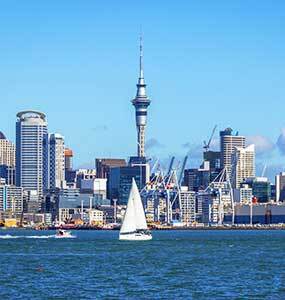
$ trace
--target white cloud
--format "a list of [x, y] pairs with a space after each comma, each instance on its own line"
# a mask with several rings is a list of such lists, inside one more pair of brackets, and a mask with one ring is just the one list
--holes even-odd
[[278, 138], [276, 143], [277, 147], [282, 155], [285, 155], [285, 129], [284, 127], [281, 131], [281, 133]]
[[251, 136], [247, 136], [246, 139], [246, 143], [247, 145], [254, 144], [255, 146], [256, 154], [260, 156], [262, 156], [268, 154], [269, 154], [274, 150], [275, 146], [273, 142], [271, 140], [264, 136], [260, 135], [255, 135]]
[[146, 143], [145, 148], [148, 150], [155, 148], [164, 148], [164, 145], [160, 143], [157, 139], [153, 138], [150, 138]]

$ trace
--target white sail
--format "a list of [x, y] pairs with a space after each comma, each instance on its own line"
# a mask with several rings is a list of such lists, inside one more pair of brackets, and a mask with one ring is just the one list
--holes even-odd
[[119, 239], [121, 240], [146, 241], [152, 239], [152, 235], [147, 229], [147, 225], [144, 211], [141, 199], [135, 180], [133, 178], [132, 182], [132, 186], [130, 192], [127, 206], [122, 225], [120, 232]]
[[126, 210], [123, 221], [120, 231], [120, 233], [128, 233], [136, 231], [136, 220], [134, 202], [133, 197], [134, 199], [133, 187], [132, 185], [129, 196]]
[[133, 199], [134, 203], [135, 215], [136, 228], [137, 230], [142, 229], [146, 230], [147, 228], [147, 224], [144, 210], [142, 202], [138, 188], [136, 183], [134, 179], [133, 178], [132, 187]]

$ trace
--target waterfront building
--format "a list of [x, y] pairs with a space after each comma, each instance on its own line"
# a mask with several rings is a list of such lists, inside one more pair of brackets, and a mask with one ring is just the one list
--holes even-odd
[[44, 170], [44, 174], [43, 178], [44, 184], [44, 190], [46, 191], [52, 189], [61, 188], [65, 187], [65, 155], [64, 137], [57, 133], [55, 134], [45, 134], [43, 142], [44, 152], [43, 156]]
[[224, 223], [226, 215], [232, 215], [233, 211], [233, 196], [228, 182], [224, 182], [220, 181], [221, 182], [212, 182], [211, 188], [205, 191], [200, 191], [197, 195], [197, 219], [201, 221], [206, 224], [217, 224], [221, 225]]
[[283, 203], [280, 204], [276, 203], [262, 203], [260, 204], [253, 204], [255, 205], [247, 204], [237, 204], [235, 208], [235, 224], [251, 224], [251, 219], [253, 224], [276, 224], [285, 223], [285, 204]]
[[42, 199], [43, 193], [43, 141], [44, 137], [47, 133], [47, 123], [45, 114], [35, 111], [22, 111], [17, 114], [16, 131], [16, 185], [22, 187], [28, 191], [36, 191], [39, 203]]
[[142, 39], [140, 39], [140, 58], [139, 73], [139, 77], [137, 85], [137, 90], [136, 97], [132, 100], [132, 104], [134, 105], [136, 113], [137, 140], [137, 156], [140, 157], [145, 157], [145, 132], [147, 120], [147, 109], [151, 102], [146, 93], [146, 87], [143, 70], [143, 66], [142, 59], [143, 61], [142, 43]]
[[234, 200], [234, 201], [238, 203], [247, 204], [252, 202], [253, 194], [252, 188], [250, 188], [248, 184], [242, 184], [242, 185], [240, 188], [236, 189], [233, 190]]
[[253, 177], [251, 178], [244, 179], [246, 180], [243, 182], [253, 189], [252, 190], [253, 196], [257, 198], [258, 203], [265, 203], [269, 202], [271, 194], [271, 187], [268, 178], [264, 177]]
[[90, 225], [101, 226], [105, 223], [104, 220], [104, 212], [98, 209], [92, 209], [88, 211], [89, 215], [89, 223]]
[[181, 208], [181, 221], [184, 225], [188, 226], [192, 224], [196, 221], [196, 193], [192, 191], [188, 191], [188, 188], [183, 186], [182, 185], [180, 194]]
[[110, 169], [114, 167], [122, 167], [126, 166], [126, 161], [125, 159], [109, 158], [96, 158], [96, 177], [99, 178], [108, 178], [109, 172], [110, 174]]
[[33, 213], [37, 213], [41, 212], [43, 206], [43, 202], [39, 196], [37, 191], [35, 190], [24, 190], [24, 210], [25, 212], [33, 214]]
[[0, 211], [8, 211], [12, 213], [22, 212], [23, 210], [23, 196], [24, 198], [23, 192], [23, 188], [5, 184], [0, 184]]
[[96, 195], [90, 194], [82, 194], [79, 189], [63, 189], [59, 191], [58, 198], [58, 218], [59, 222], [63, 222], [67, 223], [75, 220], [79, 220], [79, 218], [82, 222], [89, 223], [89, 211], [95, 209], [93, 208], [106, 205], [110, 205], [110, 201], [106, 199], [97, 199]]
[[237, 132], [234, 136], [232, 133], [232, 129], [230, 128], [226, 128], [225, 130], [221, 131], [220, 132], [220, 139], [221, 159], [221, 168], [227, 168], [228, 173], [231, 178], [232, 160], [232, 155], [234, 151], [235, 147], [244, 148], [245, 148], [245, 137], [243, 136], [239, 136]]
[[237, 189], [240, 188], [240, 184], [247, 178], [251, 177], [255, 177], [255, 146], [252, 144], [245, 148], [239, 147], [234, 147], [234, 150], [232, 156], [232, 172], [231, 176], [232, 180], [232, 184], [233, 188]]
[[15, 146], [12, 142], [8, 140], [4, 134], [0, 131], [0, 165], [3, 165], [11, 167], [15, 167]]
[[276, 175], [275, 179], [276, 191], [276, 201], [279, 202], [284, 202], [285, 200], [285, 172], [281, 172], [280, 174]]

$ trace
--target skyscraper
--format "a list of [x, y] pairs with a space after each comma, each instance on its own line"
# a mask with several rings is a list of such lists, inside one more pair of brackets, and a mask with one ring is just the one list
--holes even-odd
[[65, 162], [65, 169], [68, 170], [72, 170], [73, 166], [72, 162], [73, 156], [73, 151], [70, 149], [69, 148], [65, 148], [64, 152]]
[[15, 165], [15, 147], [13, 143], [7, 139], [3, 133], [1, 131], [0, 134], [0, 165], [6, 165], [4, 166], [14, 167]]
[[16, 182], [17, 186], [21, 186], [28, 191], [36, 191], [39, 201], [43, 194], [43, 139], [45, 134], [47, 134], [47, 123], [45, 114], [37, 111], [22, 111], [17, 114], [16, 131]]
[[231, 171], [233, 187], [237, 189], [240, 188], [240, 184], [247, 178], [251, 177], [255, 177], [255, 148], [254, 144], [252, 144], [245, 148], [239, 147], [235, 147], [232, 156], [232, 171]]
[[10, 185], [14, 185], [15, 183], [15, 146], [12, 142], [8, 140], [2, 132], [0, 132], [0, 177], [5, 179], [6, 184]]
[[135, 106], [136, 114], [137, 137], [137, 156], [140, 157], [145, 157], [145, 131], [147, 120], [147, 109], [150, 104], [151, 101], [149, 99], [146, 94], [146, 86], [144, 78], [143, 68], [142, 61], [143, 57], [142, 48], [142, 38], [140, 38], [140, 58], [139, 77], [137, 86], [137, 90], [136, 97], [132, 100], [132, 104]]
[[229, 176], [231, 176], [232, 160], [232, 156], [235, 147], [245, 148], [245, 137], [243, 136], [239, 136], [238, 133], [236, 135], [232, 135], [232, 129], [227, 127], [224, 131], [220, 131], [220, 135], [221, 153], [221, 168], [227, 168], [227, 173], [228, 171]]
[[47, 190], [63, 187], [65, 182], [65, 150], [64, 137], [57, 133], [53, 134], [46, 134], [44, 138], [44, 189]]

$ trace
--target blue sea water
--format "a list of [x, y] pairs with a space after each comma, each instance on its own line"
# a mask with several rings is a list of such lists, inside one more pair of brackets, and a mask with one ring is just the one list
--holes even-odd
[[0, 299], [190, 299], [285, 299], [285, 231], [153, 231], [153, 240], [145, 242], [134, 242], [118, 241], [118, 231], [73, 231], [77, 238], [69, 239], [56, 239], [53, 231], [0, 230]]

